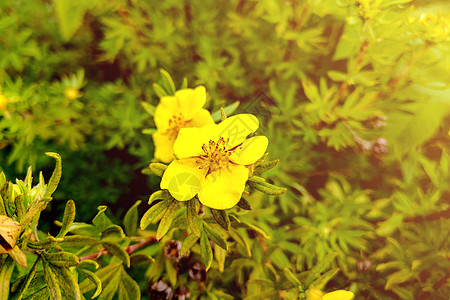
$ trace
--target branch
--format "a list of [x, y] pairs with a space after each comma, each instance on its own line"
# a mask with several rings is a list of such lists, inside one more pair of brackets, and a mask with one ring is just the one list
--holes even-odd
[[[135, 251], [157, 241], [156, 237], [152, 236], [151, 236], [147, 238], [138, 243], [128, 246], [124, 248], [127, 253], [130, 254]], [[79, 258], [79, 261], [88, 260], [94, 260], [102, 256], [107, 255], [110, 253], [105, 249], [103, 248], [97, 252], [86, 255]]]

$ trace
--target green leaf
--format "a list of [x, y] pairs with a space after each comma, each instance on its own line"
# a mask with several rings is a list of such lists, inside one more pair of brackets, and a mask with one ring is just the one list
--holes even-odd
[[159, 240], [170, 230], [172, 222], [177, 212], [178, 208], [178, 201], [174, 199], [167, 209], [162, 218], [158, 227], [156, 235], [157, 240]]
[[150, 204], [157, 200], [166, 200], [173, 199], [168, 190], [159, 190], [155, 192], [149, 197], [148, 205], [149, 204]]
[[63, 238], [56, 238], [52, 236], [49, 236], [44, 239], [37, 242], [30, 242], [30, 240], [27, 244], [27, 247], [31, 249], [38, 250], [43, 250], [52, 248], [52, 247], [58, 243], [63, 241], [65, 239]]
[[274, 265], [281, 269], [288, 268], [292, 265], [291, 264], [289, 260], [283, 251], [279, 248], [278, 248], [274, 250], [270, 256], [271, 261], [275, 264]]
[[94, 218], [92, 222], [95, 226], [98, 231], [101, 232], [102, 232], [111, 225], [114, 225], [106, 215], [105, 212], [107, 210], [107, 206], [100, 206], [97, 208], [99, 212], [97, 214]]
[[[223, 109], [226, 115], [229, 116], [238, 108], [240, 103], [239, 101], [235, 101], [235, 102], [229, 105], [224, 108]], [[221, 111], [220, 109], [215, 112], [211, 114], [212, 117], [215, 122], [217, 122], [221, 120]]]
[[230, 221], [226, 212], [227, 211], [221, 210], [211, 209], [211, 212], [214, 219], [219, 225], [223, 228], [228, 231], [230, 228]]
[[13, 259], [9, 256], [8, 256], [1, 261], [0, 262], [0, 299], [8, 299], [8, 297], [10, 290], [10, 282], [12, 273], [14, 269], [15, 264]]
[[227, 241], [216, 231], [209, 226], [209, 225], [205, 223], [204, 225], [204, 229], [207, 234], [212, 241], [216, 244], [222, 248], [227, 251], [228, 249]]
[[64, 213], [62, 222], [62, 226], [58, 235], [57, 234], [58, 239], [60, 237], [64, 237], [67, 233], [68, 232], [70, 227], [73, 223], [75, 219], [76, 210], [74, 201], [73, 200], [69, 200], [66, 205]]
[[174, 82], [171, 76], [166, 70], [162, 69], [159, 70], [162, 76], [162, 83], [169, 95], [174, 95], [176, 90]]
[[253, 172], [254, 175], [260, 175], [264, 172], [269, 170], [273, 168], [279, 163], [279, 159], [276, 160], [264, 163], [262, 163], [255, 167], [254, 171]]
[[101, 239], [104, 239], [110, 237], [116, 237], [121, 238], [125, 237], [125, 235], [122, 228], [119, 226], [114, 224], [109, 226], [101, 233]]
[[158, 84], [157, 83], [153, 83], [153, 85], [152, 85], [155, 92], [158, 97], [161, 98], [168, 95], [166, 91]]
[[[120, 269], [122, 265], [121, 263], [115, 263], [117, 264], [112, 264], [105, 267], [96, 272], [95, 275], [101, 280], [103, 292], [102, 293], [102, 299], [104, 295], [106, 287], [108, 283], [112, 282], [116, 289], [112, 293], [113, 296], [117, 288], [117, 279], [119, 279], [120, 273]], [[80, 283], [80, 289], [82, 293], [86, 293], [97, 287], [93, 282], [87, 279]]]
[[198, 241], [199, 237], [193, 233], [191, 233], [184, 239], [180, 252], [181, 255], [185, 255], [195, 244]]
[[43, 263], [43, 267], [45, 276], [45, 280], [47, 284], [47, 290], [49, 294], [51, 300], [63, 299], [62, 298], [61, 291], [59, 283], [56, 275], [50, 266], [48, 262], [44, 261]]
[[50, 268], [53, 270], [57, 277], [59, 282], [60, 287], [62, 287], [65, 296], [64, 299], [68, 299], [81, 300], [81, 294], [79, 286], [77, 281], [74, 276], [74, 275], [68, 268], [64, 267], [59, 267], [50, 265]]
[[62, 170], [62, 164], [60, 155], [56, 153], [52, 152], [46, 152], [45, 154], [55, 159], [56, 161], [56, 165], [51, 177], [48, 183], [46, 191], [44, 196], [43, 199], [50, 199], [50, 198], [53, 193], [57, 188], [58, 185], [61, 178]]
[[92, 272], [85, 269], [79, 269], [80, 273], [82, 273], [88, 279], [96, 286], [96, 290], [92, 298], [96, 298], [102, 291], [102, 285], [101, 281], [96, 274]]
[[140, 222], [140, 228], [143, 230], [156, 218], [172, 204], [172, 203], [177, 200], [164, 200], [160, 202], [155, 204], [147, 210], [147, 211], [142, 218]]
[[149, 255], [148, 254], [140, 253], [135, 253], [131, 255], [130, 256], [130, 263], [131, 265], [135, 265], [146, 262], [155, 262], [155, 259]]
[[276, 186], [269, 183], [260, 181], [259, 178], [254, 178], [258, 176], [254, 176], [250, 178], [249, 179], [248, 184], [252, 187], [259, 191], [260, 191], [268, 195], [281, 195], [285, 193], [286, 193], [287, 189]]
[[177, 282], [177, 271], [174, 266], [173, 262], [169, 260], [167, 260], [166, 259], [165, 264], [166, 273], [169, 279], [171, 286], [176, 286]]
[[59, 246], [66, 248], [74, 248], [97, 245], [99, 242], [98, 238], [88, 236], [80, 235], [73, 235], [69, 236], [65, 236], [63, 241], [59, 242]]
[[252, 209], [250, 203], [243, 197], [242, 196], [240, 200], [237, 205], [237, 206], [245, 210], [250, 210]]
[[114, 242], [108, 241], [102, 241], [102, 243], [103, 247], [107, 250], [110, 255], [116, 256], [123, 261], [124, 264], [128, 267], [130, 267], [130, 259], [129, 255], [121, 246]]
[[138, 200], [127, 212], [124, 217], [124, 221], [123, 221], [125, 229], [126, 234], [129, 236], [135, 236], [137, 231], [138, 215], [138, 206], [140, 205], [141, 201], [142, 200]]
[[132, 279], [127, 273], [123, 267], [121, 269], [121, 274], [119, 292], [119, 300], [140, 300], [141, 298], [141, 292], [138, 285], [135, 280]]
[[155, 111], [155, 107], [152, 105], [146, 102], [142, 101], [141, 104], [143, 108], [144, 108], [146, 112], [150, 114], [152, 116], [154, 116]]
[[227, 252], [227, 251], [220, 247], [216, 247], [214, 251], [214, 255], [218, 264], [219, 268], [219, 271], [222, 272], [224, 271], [225, 263]]
[[160, 177], [162, 177], [162, 176], [167, 168], [167, 165], [160, 163], [151, 163], [149, 166], [150, 170], [156, 175]]
[[194, 196], [194, 198], [188, 201], [187, 204], [187, 219], [191, 230], [198, 238], [199, 236], [200, 238], [202, 229], [203, 223], [201, 219], [198, 215], [198, 201]]
[[292, 273], [289, 269], [289, 268], [284, 267], [286, 268], [283, 268], [284, 273], [287, 279], [296, 287], [301, 286], [301, 282], [300, 281], [295, 274]]
[[79, 257], [74, 254], [67, 252], [56, 252], [58, 253], [43, 252], [41, 255], [44, 257], [47, 262], [53, 265], [60, 267], [69, 267], [77, 265], [79, 262]]
[[69, 41], [75, 33], [81, 26], [83, 23], [83, 18], [88, 8], [85, 1], [79, 1], [75, 2], [68, 0], [58, 0], [54, 2], [57, 21], [59, 26], [60, 33], [64, 41]]
[[95, 270], [99, 268], [99, 264], [95, 261], [93, 260], [88, 259], [80, 261], [77, 267], [77, 270], [82, 269], [91, 269]]
[[212, 262], [213, 256], [212, 249], [209, 241], [206, 234], [202, 234], [200, 239], [200, 243], [201, 255], [203, 261], [206, 267], [206, 270], [209, 270], [210, 267]]

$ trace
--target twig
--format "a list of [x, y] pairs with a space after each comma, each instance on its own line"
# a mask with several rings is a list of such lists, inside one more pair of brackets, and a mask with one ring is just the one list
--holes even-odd
[[[127, 253], [130, 254], [135, 251], [157, 241], [156, 237], [152, 236], [145, 239], [138, 243], [128, 246], [124, 248]], [[89, 260], [94, 260], [102, 256], [109, 254], [109, 253], [106, 249], [102, 248], [98, 252], [92, 253], [88, 255], [80, 257], [78, 261]]]

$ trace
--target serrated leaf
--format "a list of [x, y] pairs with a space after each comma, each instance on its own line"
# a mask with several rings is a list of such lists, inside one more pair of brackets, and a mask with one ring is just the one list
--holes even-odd
[[200, 237], [200, 242], [201, 256], [204, 263], [206, 267], [206, 270], [209, 270], [210, 267], [212, 262], [213, 256], [212, 249], [206, 234], [202, 234], [201, 239]]
[[48, 183], [46, 191], [44, 195], [43, 199], [50, 199], [51, 196], [56, 189], [58, 185], [61, 178], [62, 170], [62, 163], [60, 155], [56, 153], [52, 152], [46, 152], [45, 154], [55, 159], [56, 161], [56, 165], [54, 170]]
[[129, 236], [135, 236], [136, 234], [138, 219], [138, 206], [140, 205], [141, 201], [142, 200], [138, 200], [127, 212], [124, 217], [124, 221], [123, 222], [125, 229], [126, 234]]
[[58, 233], [57, 237], [64, 237], [67, 233], [68, 232], [70, 227], [73, 223], [75, 219], [76, 210], [74, 201], [73, 200], [69, 200], [66, 205], [64, 213], [62, 222], [62, 226], [59, 233]]
[[116, 256], [123, 261], [124, 264], [128, 267], [130, 267], [130, 259], [129, 255], [121, 246], [116, 243], [109, 241], [102, 241], [102, 243], [103, 247], [107, 250], [110, 255]]
[[102, 291], [102, 285], [101, 281], [96, 274], [92, 272], [85, 269], [80, 269], [79, 271], [96, 286], [96, 290], [93, 296], [92, 295], [92, 299], [97, 297]]
[[191, 233], [184, 239], [180, 252], [181, 255], [185, 255], [192, 247], [198, 241], [199, 237], [196, 235], [192, 233]]
[[208, 225], [206, 224], [204, 224], [204, 230], [211, 240], [216, 244], [222, 248], [227, 251], [228, 249], [227, 241], [216, 231]]
[[140, 228], [143, 230], [157, 217], [171, 205], [175, 200], [164, 200], [160, 202], [155, 204], [147, 210], [147, 211], [142, 218], [140, 222]]
[[198, 237], [202, 236], [201, 235], [203, 223], [201, 219], [198, 215], [198, 201], [194, 196], [194, 198], [188, 201], [187, 202], [187, 218], [191, 231]]
[[178, 202], [177, 200], [173, 200], [171, 204], [167, 207], [166, 211], [163, 216], [158, 227], [156, 235], [157, 240], [159, 240], [170, 230], [172, 222], [177, 212], [178, 208]]
[[221, 227], [228, 231], [230, 227], [230, 221], [226, 212], [227, 211], [221, 210], [211, 209], [211, 212], [214, 219]]

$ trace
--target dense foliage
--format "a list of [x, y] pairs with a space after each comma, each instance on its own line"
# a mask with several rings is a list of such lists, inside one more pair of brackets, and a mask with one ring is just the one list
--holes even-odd
[[[229, 1], [21, 0], [0, 2], [0, 172], [0, 299], [79, 299], [96, 296], [100, 299], [187, 299], [301, 299], [326, 299], [328, 291], [351, 290], [357, 299], [447, 299], [450, 292], [450, 160], [450, 3], [436, 0], [239, 0]], [[157, 128], [155, 110], [161, 98], [202, 84], [208, 94], [205, 106], [217, 124], [229, 116], [250, 113], [259, 118], [258, 134], [269, 138], [268, 154], [253, 165], [243, 197], [234, 209], [216, 210], [199, 204], [198, 197], [186, 202], [176, 201], [166, 189], [160, 190], [160, 179], [167, 167], [156, 160], [153, 138]], [[46, 153], [58, 161], [54, 173]]]

